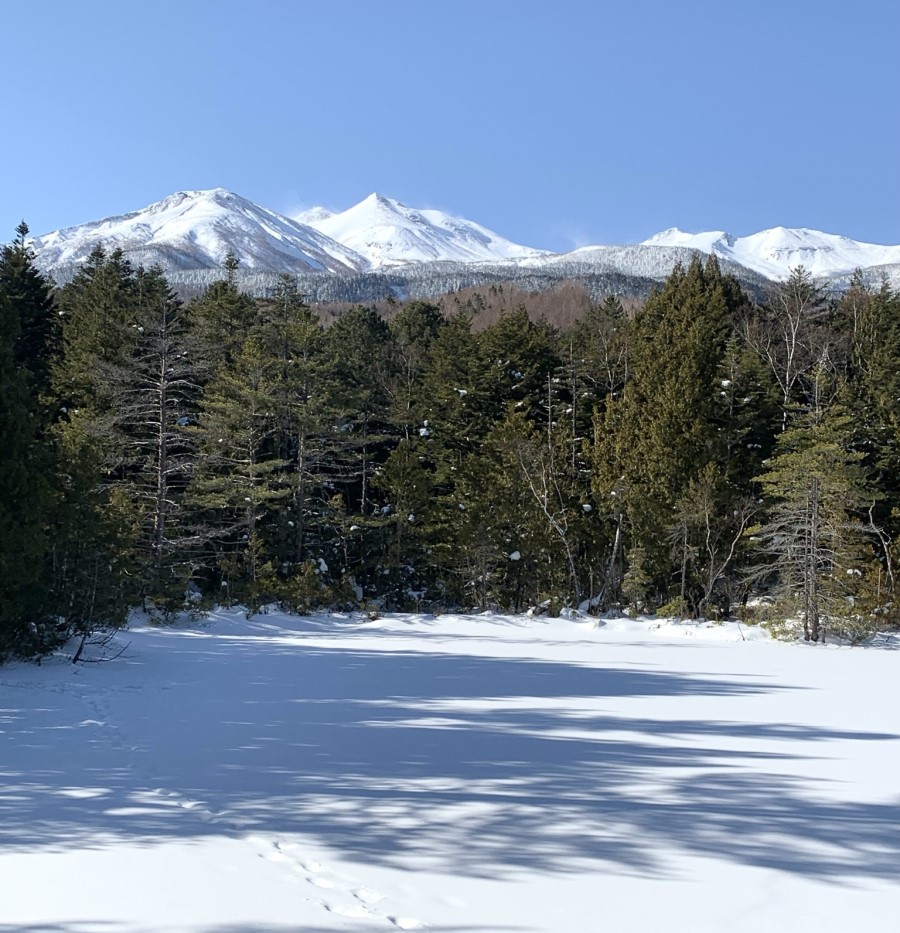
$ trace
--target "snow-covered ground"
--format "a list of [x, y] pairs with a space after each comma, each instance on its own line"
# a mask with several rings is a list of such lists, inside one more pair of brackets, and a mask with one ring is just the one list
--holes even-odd
[[221, 612], [204, 625], [163, 629], [137, 626], [117, 638], [129, 648], [113, 662], [73, 666], [58, 658], [0, 669], [0, 930], [51, 933], [267, 933], [417, 929], [457, 933], [610, 931], [614, 933], [714, 933], [896, 931], [900, 912], [900, 722], [896, 716], [900, 652], [878, 648], [813, 647], [770, 642], [759, 630], [618, 620], [605, 623], [498, 616], [395, 616], [377, 620], [330, 616], [305, 619]]

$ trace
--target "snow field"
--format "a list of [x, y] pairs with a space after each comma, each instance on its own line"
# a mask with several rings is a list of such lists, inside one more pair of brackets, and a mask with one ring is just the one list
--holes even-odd
[[0, 669], [0, 931], [75, 933], [436, 930], [445, 931], [592, 931], [694, 933], [753, 930], [894, 931], [900, 910], [900, 732], [894, 712], [899, 654], [892, 650], [774, 644], [758, 629], [621, 619], [605, 622], [496, 616], [289, 617], [218, 612], [204, 625], [159, 629], [139, 624], [116, 637], [130, 647], [114, 662], [73, 666], [58, 658]]

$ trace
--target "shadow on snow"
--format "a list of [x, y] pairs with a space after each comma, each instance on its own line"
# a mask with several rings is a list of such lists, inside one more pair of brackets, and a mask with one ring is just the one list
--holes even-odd
[[102, 847], [118, 839], [149, 846], [170, 839], [224, 835], [304, 836], [365, 862], [436, 868], [494, 878], [519, 870], [582, 871], [589, 860], [604, 870], [664, 876], [669, 870], [659, 851], [670, 847], [740, 863], [829, 879], [895, 878], [900, 858], [900, 805], [819, 798], [808, 782], [778, 771], [836, 740], [883, 741], [899, 736], [774, 723], [757, 725], [702, 719], [619, 718], [601, 713], [602, 698], [664, 698], [673, 712], [684, 697], [727, 698], [791, 690], [788, 686], [650, 669], [589, 667], [565, 662], [476, 657], [408, 650], [377, 651], [304, 645], [302, 640], [228, 637], [160, 631], [161, 646], [107, 666], [38, 672], [24, 684], [0, 679], [0, 852]]

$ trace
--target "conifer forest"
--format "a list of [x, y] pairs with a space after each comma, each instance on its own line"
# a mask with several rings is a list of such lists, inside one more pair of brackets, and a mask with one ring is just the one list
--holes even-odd
[[388, 315], [357, 305], [325, 324], [288, 276], [260, 299], [239, 290], [234, 258], [199, 296], [183, 302], [159, 269], [134, 268], [122, 253], [99, 250], [59, 289], [36, 268], [24, 223], [0, 257], [0, 657], [37, 655], [63, 640], [123, 625], [131, 608], [142, 606], [160, 620], [215, 604], [263, 608], [494, 609], [558, 613], [569, 607], [756, 621], [796, 618], [810, 642], [834, 635], [853, 641], [898, 624], [895, 575], [900, 552], [900, 296], [886, 284], [874, 289], [858, 276], [842, 294], [826, 292], [801, 266], [763, 298], [752, 298], [709, 257], [678, 267], [641, 306], [627, 308], [609, 295], [565, 328], [513, 309], [484, 326], [470, 305], [449, 314], [423, 300], [394, 305]]

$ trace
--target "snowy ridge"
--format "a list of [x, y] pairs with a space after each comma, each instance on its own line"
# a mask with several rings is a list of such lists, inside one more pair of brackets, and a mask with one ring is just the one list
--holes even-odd
[[777, 227], [742, 238], [720, 231], [690, 234], [673, 227], [635, 245], [592, 245], [561, 254], [518, 245], [477, 223], [436, 210], [418, 210], [376, 193], [339, 214], [318, 206], [289, 218], [221, 188], [178, 192], [138, 211], [60, 230], [37, 237], [33, 242], [39, 266], [64, 282], [97, 245], [122, 250], [135, 265], [158, 265], [169, 274], [211, 273], [220, 270], [229, 251], [238, 256], [242, 274], [355, 276], [361, 273], [391, 274], [433, 268], [507, 271], [515, 279], [537, 272], [553, 279], [611, 274], [648, 280], [663, 280], [678, 261], [685, 265], [697, 251], [718, 256], [726, 270], [752, 286], [785, 279], [800, 264], [818, 278], [829, 279], [836, 288], [845, 288], [852, 270], [863, 268], [868, 282], [878, 282], [884, 273], [894, 283], [900, 280], [900, 246], [880, 246], [810, 229]]
[[[677, 263], [687, 266], [696, 252], [696, 248], [674, 245], [643, 245], [589, 246], [576, 249], [571, 252], [521, 260], [516, 264], [521, 268], [532, 268], [549, 271], [556, 270], [569, 277], [600, 273], [616, 273], [629, 276], [637, 276], [660, 281], [666, 278]], [[730, 259], [723, 258], [721, 265], [724, 271], [745, 280], [749, 278], [756, 284], [763, 284], [754, 271]]]
[[715, 231], [691, 234], [674, 227], [643, 240], [643, 246], [672, 246], [689, 248], [736, 262], [774, 280], [785, 280], [793, 268], [801, 265], [815, 277], [822, 278], [844, 275], [856, 269], [900, 263], [900, 246], [886, 246], [861, 242], [842, 236], [804, 228], [774, 227], [746, 237], [735, 237], [722, 231]]
[[313, 227], [366, 258], [375, 269], [415, 262], [473, 262], [507, 260], [542, 255], [546, 252], [516, 244], [477, 223], [436, 210], [417, 210], [385, 196], [374, 193], [342, 213], [334, 214], [322, 208], [314, 208], [297, 215], [296, 220]]
[[121, 248], [135, 264], [159, 265], [165, 270], [220, 268], [229, 250], [238, 257], [244, 269], [283, 273], [304, 271], [359, 272], [368, 269], [368, 263], [361, 257], [319, 232], [223, 189], [178, 192], [139, 211], [60, 230], [36, 238], [33, 244], [40, 266], [50, 269], [82, 263], [98, 244], [109, 250]]

